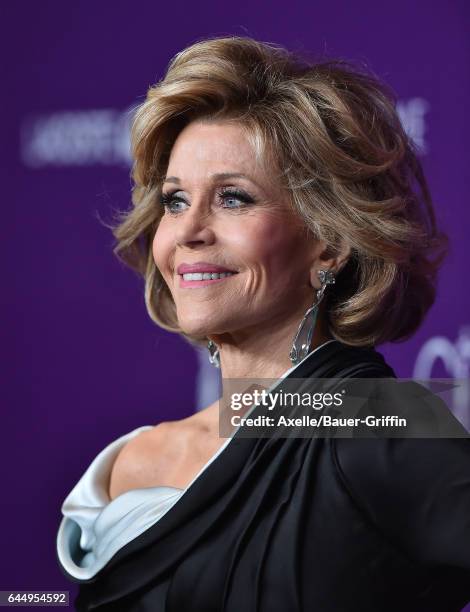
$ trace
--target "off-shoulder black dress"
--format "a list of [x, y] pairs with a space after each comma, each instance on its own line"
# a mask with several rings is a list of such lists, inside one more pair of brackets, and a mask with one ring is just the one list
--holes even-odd
[[[248, 438], [236, 436], [162, 517], [122, 546], [91, 579], [79, 579], [61, 566], [64, 573], [80, 586], [75, 609], [124, 612], [435, 612], [460, 611], [470, 599], [470, 438], [439, 439], [298, 437], [290, 438]], [[351, 347], [333, 340], [310, 354], [289, 376], [300, 378], [394, 377], [394, 373], [377, 350]], [[75, 562], [80, 565], [80, 544], [76, 541]]]

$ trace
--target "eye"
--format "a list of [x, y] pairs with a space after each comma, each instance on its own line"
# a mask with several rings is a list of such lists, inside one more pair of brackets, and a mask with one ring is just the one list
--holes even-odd
[[171, 214], [178, 214], [183, 209], [175, 206], [181, 204], [185, 205], [186, 203], [184, 199], [180, 196], [179, 198], [176, 191], [172, 193], [162, 193], [160, 198], [160, 202], [163, 207]]
[[224, 188], [217, 193], [219, 199], [228, 204], [223, 208], [233, 208], [238, 209], [255, 202], [254, 198], [244, 191], [239, 189], [233, 188]]
[[228, 206], [230, 208], [239, 206], [240, 200], [234, 196], [230, 195], [223, 195], [223, 198], [225, 202]]

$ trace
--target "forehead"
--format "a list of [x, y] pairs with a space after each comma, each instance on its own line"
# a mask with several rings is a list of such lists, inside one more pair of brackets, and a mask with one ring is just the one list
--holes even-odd
[[186, 180], [202, 178], [211, 174], [227, 172], [234, 173], [241, 173], [258, 178], [265, 173], [265, 164], [258, 160], [255, 151], [244, 126], [234, 122], [218, 122], [196, 121], [186, 126], [179, 134], [171, 150], [167, 174], [174, 174], [183, 173]]

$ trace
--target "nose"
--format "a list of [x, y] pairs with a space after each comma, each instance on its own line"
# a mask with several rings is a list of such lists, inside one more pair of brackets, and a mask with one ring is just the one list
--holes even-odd
[[210, 210], [196, 202], [194, 200], [190, 207], [179, 216], [175, 236], [176, 244], [180, 246], [192, 247], [204, 244], [212, 244], [215, 239], [215, 235], [211, 225], [211, 217]]

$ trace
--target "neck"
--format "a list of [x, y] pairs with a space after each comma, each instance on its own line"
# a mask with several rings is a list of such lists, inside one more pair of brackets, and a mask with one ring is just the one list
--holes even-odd
[[[252, 329], [236, 334], [226, 334], [210, 337], [219, 346], [219, 354], [222, 378], [271, 378], [276, 379], [282, 376], [284, 372], [293, 366], [289, 356], [293, 341], [301, 319], [298, 316], [280, 326], [273, 326], [271, 321], [270, 329], [264, 329], [262, 324], [256, 326], [256, 330]], [[317, 320], [309, 351], [313, 350], [333, 338], [326, 327], [321, 311]]]

